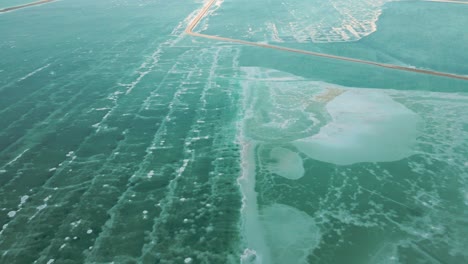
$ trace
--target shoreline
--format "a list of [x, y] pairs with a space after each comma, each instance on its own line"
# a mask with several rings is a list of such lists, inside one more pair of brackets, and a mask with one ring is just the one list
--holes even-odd
[[17, 6], [9, 7], [1, 9], [0, 8], [0, 13], [3, 13], [20, 9], [29, 7], [43, 4], [55, 1], [57, 0], [41, 0], [39, 1], [38, 1], [30, 3]]
[[[243, 40], [224, 37], [193, 32], [194, 29], [206, 15], [209, 10], [217, 0], [211, 0], [206, 3], [199, 13], [187, 27], [185, 33], [192, 36], [221, 41], [265, 48], [302, 54], [310, 56], [319, 57], [368, 65], [384, 68], [417, 73], [463, 80], [468, 80], [468, 75], [461, 75], [445, 72], [440, 72], [436, 71], [390, 64], [382, 63], [349, 57], [340, 56], [329, 54], [297, 49], [280, 46], [271, 45], [257, 42], [252, 42]], [[426, 1], [443, 3], [445, 2], [466, 4], [462, 1], [446, 0], [428, 0]]]
[[458, 0], [424, 0], [427, 2], [434, 2], [445, 3], [462, 4], [468, 4], [468, 1]]

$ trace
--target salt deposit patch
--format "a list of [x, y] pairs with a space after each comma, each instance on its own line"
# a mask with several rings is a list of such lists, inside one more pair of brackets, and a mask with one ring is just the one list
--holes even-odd
[[293, 144], [303, 153], [314, 159], [341, 165], [347, 165], [360, 162], [386, 162], [399, 160], [409, 156], [413, 153], [412, 148], [416, 141], [419, 118], [416, 114], [383, 92], [366, 90], [350, 90], [338, 96], [327, 104], [326, 109], [333, 120], [321, 128], [318, 134], [294, 141]]
[[245, 120], [246, 135], [250, 138], [261, 141], [266, 141], [270, 142], [277, 141], [285, 142], [303, 138], [317, 133], [322, 124], [325, 119], [321, 110], [321, 104], [314, 98], [332, 85], [320, 82], [307, 82], [303, 79], [287, 73], [277, 71], [251, 67], [241, 68], [246, 75], [247, 80], [243, 85], [247, 108]]
[[285, 263], [294, 263], [298, 264], [307, 263], [307, 258], [314, 248], [318, 246], [321, 236], [320, 230], [315, 223], [314, 219], [304, 212], [289, 206], [281, 204], [274, 204], [262, 210], [261, 220], [263, 224], [267, 245], [270, 249], [272, 263], [284, 264]]
[[261, 263], [261, 260], [258, 260], [256, 251], [248, 248], [244, 250], [244, 251], [240, 258], [240, 263], [243, 264], [252, 264]]
[[26, 201], [30, 198], [29, 197], [28, 195], [25, 195], [20, 198], [20, 202], [19, 207], [22, 207], [23, 204], [27, 202]]
[[270, 157], [273, 161], [269, 166], [270, 171], [288, 179], [296, 180], [302, 177], [305, 172], [302, 159], [299, 154], [288, 149], [280, 147], [277, 147], [272, 149], [270, 153]]
[[11, 218], [15, 216], [17, 212], [15, 211], [10, 211], [10, 213], [9, 211], [7, 215]]
[[295, 0], [289, 0], [273, 1], [273, 2], [270, 6], [269, 13], [264, 15], [270, 18], [264, 23], [266, 34], [270, 41], [279, 42], [294, 42], [305, 43], [310, 42], [319, 43], [342, 42], [357, 41], [371, 34], [377, 30], [377, 22], [382, 12], [384, 4], [392, 0], [330, 0], [326, 1], [318, 0], [303, 1]]

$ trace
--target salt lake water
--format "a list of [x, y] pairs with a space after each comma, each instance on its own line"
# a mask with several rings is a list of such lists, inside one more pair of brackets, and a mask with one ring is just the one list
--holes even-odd
[[[259, 0], [215, 0], [193, 30], [196, 34], [229, 38], [225, 41], [188, 34], [186, 29], [210, 1], [112, 0], [62, 0], [0, 13], [0, 263], [239, 263], [246, 264], [359, 263], [468, 263], [468, 83], [467, 46], [468, 5], [463, 0], [458, 3], [418, 1], [354, 0]], [[457, 75], [462, 78], [438, 76], [231, 42], [232, 39]], [[22, 0], [0, 0], [0, 9], [28, 3]]]

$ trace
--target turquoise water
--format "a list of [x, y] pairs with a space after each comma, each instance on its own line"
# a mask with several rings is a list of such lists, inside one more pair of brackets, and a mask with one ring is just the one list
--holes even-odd
[[1, 0], [0, 3], [0, 8], [11, 7], [25, 4], [30, 3], [35, 1], [21, 0]]
[[[402, 263], [468, 263], [467, 247], [468, 187], [468, 81], [395, 70], [189, 36], [183, 32], [204, 5], [202, 1], [63, 0], [0, 14], [0, 263]], [[218, 1], [193, 31], [377, 61], [467, 75], [463, 46], [467, 39], [465, 5], [421, 2], [349, 1], [310, 2], [298, 1], [223, 1]], [[446, 26], [436, 27], [437, 21], [444, 21]]]
[[251, 3], [245, 0], [240, 0], [235, 3], [226, 2], [217, 12], [218, 15], [208, 19], [205, 26], [201, 25], [199, 30], [205, 33], [246, 40], [265, 42], [278, 45], [374, 61], [468, 75], [468, 66], [464, 62], [468, 60], [468, 53], [464, 51], [468, 38], [468, 31], [464, 28], [468, 23], [468, 5], [418, 1], [375, 1], [338, 0], [330, 1], [274, 0]]

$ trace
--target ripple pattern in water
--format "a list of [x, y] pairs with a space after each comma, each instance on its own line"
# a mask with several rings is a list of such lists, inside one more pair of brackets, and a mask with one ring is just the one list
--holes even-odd
[[[174, 24], [165, 37], [150, 43], [142, 34], [153, 31], [155, 27], [146, 27], [114, 43], [112, 47], [102, 43], [107, 51], [99, 49], [100, 41], [107, 41], [97, 36], [86, 35], [90, 42], [89, 50], [80, 44], [76, 49], [61, 48], [64, 55], [53, 53], [38, 66], [21, 74], [1, 87], [0, 181], [1, 211], [0, 220], [3, 226], [0, 232], [1, 263], [172, 263], [183, 263], [185, 259], [206, 263], [223, 263], [237, 256], [237, 244], [240, 196], [236, 181], [240, 171], [238, 146], [236, 140], [237, 99], [240, 95], [234, 88], [232, 69], [238, 64], [239, 49], [231, 47], [203, 48], [181, 38], [184, 28], [193, 14], [187, 17], [197, 7], [196, 3], [180, 11], [180, 21], [173, 20]], [[142, 10], [132, 5], [110, 6], [116, 12], [125, 12], [126, 8]], [[142, 46], [135, 39], [144, 38], [147, 46]], [[127, 57], [132, 55], [132, 48], [138, 54], [136, 59]], [[103, 19], [111, 19], [105, 15], [92, 14]], [[86, 60], [93, 60], [87, 72]], [[2, 74], [15, 75], [6, 69]], [[27, 45], [18, 40], [18, 45]]]
[[[115, 0], [66, 0], [0, 14], [0, 201], [0, 263], [217, 263], [270, 264], [281, 263], [466, 263], [468, 187], [468, 120], [465, 113], [468, 104], [467, 85], [461, 81], [354, 64], [192, 37], [183, 32], [202, 7], [203, 1]], [[221, 28], [241, 39], [295, 43], [309, 42], [336, 42], [356, 40], [373, 31], [384, 1], [339, 1], [326, 2], [274, 1], [267, 9], [265, 1], [248, 2], [217, 1], [194, 30], [210, 34]], [[247, 18], [255, 10], [261, 22], [250, 30]], [[308, 20], [309, 16], [322, 16], [320, 20]]]

